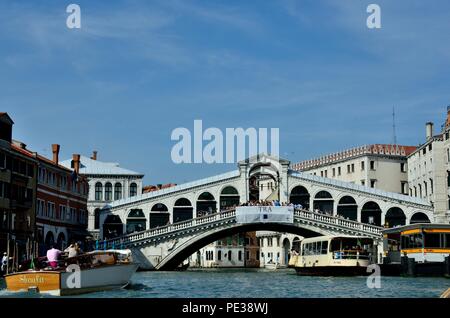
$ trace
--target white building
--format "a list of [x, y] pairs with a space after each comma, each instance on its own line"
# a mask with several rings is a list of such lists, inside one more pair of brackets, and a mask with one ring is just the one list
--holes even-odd
[[260, 251], [260, 267], [263, 267], [267, 264], [275, 263], [279, 264], [283, 266], [287, 266], [289, 262], [290, 256], [290, 252], [293, 250], [299, 252], [300, 248], [300, 244], [303, 237], [297, 235], [286, 233], [282, 233], [267, 231], [257, 231], [257, 237], [259, 241]]
[[450, 179], [449, 175], [450, 165], [450, 105], [447, 110], [447, 119], [445, 124], [441, 133], [434, 135], [434, 125], [430, 122], [426, 124], [426, 142], [420, 146], [408, 157], [409, 181], [409, 190], [410, 196], [421, 198], [428, 200], [434, 206], [435, 220], [438, 223], [448, 223], [450, 220], [449, 206], [450, 190]]
[[[100, 225], [99, 224], [100, 210], [113, 201], [130, 198], [142, 194], [143, 182], [144, 175], [127, 169], [121, 168], [118, 163], [102, 162], [97, 160], [97, 152], [94, 152], [91, 158], [81, 156], [80, 161], [80, 174], [88, 178], [89, 182], [89, 192], [87, 208], [88, 208], [88, 230], [97, 238]], [[72, 160], [67, 160], [60, 163], [65, 167], [73, 169]], [[131, 222], [129, 227], [133, 227], [133, 222]], [[138, 226], [143, 226], [139, 222]]]
[[308, 160], [293, 164], [292, 168], [297, 171], [301, 171], [327, 178], [330, 178], [391, 192], [403, 194], [408, 194], [407, 156], [417, 149], [412, 146], [374, 144], [372, 145], [367, 145], [323, 156], [319, 158]]

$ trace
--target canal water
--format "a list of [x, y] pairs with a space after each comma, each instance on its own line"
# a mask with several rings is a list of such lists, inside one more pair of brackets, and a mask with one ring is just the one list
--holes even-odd
[[[367, 277], [317, 277], [297, 276], [294, 270], [290, 269], [272, 271], [264, 269], [204, 269], [202, 270], [190, 270], [182, 272], [138, 272], [133, 276], [131, 285], [126, 289], [87, 294], [73, 297], [100, 298], [116, 297], [121, 298], [257, 298], [342, 298], [376, 298], [380, 297], [389, 298], [414, 298], [418, 297], [427, 298], [437, 298], [450, 286], [450, 279], [442, 278], [431, 278], [381, 277], [381, 289], [371, 289], [367, 287]], [[0, 293], [0, 297], [43, 297], [38, 295], [22, 294], [11, 294], [2, 289]], [[4, 288], [3, 284], [0, 288]]]

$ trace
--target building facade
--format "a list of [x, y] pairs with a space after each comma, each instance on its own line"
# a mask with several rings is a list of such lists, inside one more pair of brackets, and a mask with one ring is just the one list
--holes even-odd
[[256, 232], [248, 232], [246, 233], [241, 233], [221, 239], [204, 247], [190, 257], [190, 266], [194, 267], [211, 268], [224, 268], [237, 267], [256, 268], [260, 266], [259, 257], [259, 248], [258, 241], [256, 237]]
[[407, 157], [417, 149], [412, 146], [374, 144], [359, 147], [327, 155], [316, 159], [308, 160], [293, 164], [292, 168], [297, 171], [301, 171], [327, 178], [331, 178], [372, 188], [380, 189], [385, 191], [403, 194], [408, 194], [408, 178]]
[[36, 242], [35, 229], [36, 178], [37, 162], [35, 155], [27, 152], [16, 146], [12, 139], [12, 129], [14, 123], [7, 113], [0, 113], [0, 252], [5, 252], [9, 251], [9, 255], [12, 255], [14, 249], [18, 249], [17, 254], [22, 256], [27, 244]]
[[79, 241], [83, 243], [89, 236], [89, 232], [87, 232], [87, 222], [88, 218], [87, 211], [88, 183], [85, 177], [78, 175], [79, 167], [79, 155], [73, 155], [73, 159], [75, 167], [74, 171], [70, 170], [59, 164], [59, 157], [60, 145], [52, 144], [53, 158], [51, 160], [39, 155], [37, 156], [38, 162], [38, 179], [36, 213], [36, 220], [37, 234], [41, 242], [40, 247], [41, 253], [44, 253], [46, 249], [55, 244], [61, 249], [65, 248], [69, 243]]
[[425, 199], [431, 203], [434, 209], [436, 222], [441, 223], [450, 223], [450, 130], [450, 105], [447, 109], [447, 118], [441, 132], [434, 134], [434, 124], [429, 121], [426, 125], [426, 139], [424, 143], [417, 148], [418, 149], [408, 156], [409, 196]]
[[259, 242], [260, 252], [260, 267], [263, 267], [267, 264], [271, 264], [275, 263], [284, 266], [288, 266], [289, 260], [291, 255], [291, 251], [295, 250], [298, 253], [300, 250], [300, 244], [303, 237], [296, 235], [288, 233], [282, 233], [267, 231], [257, 231], [257, 238]]
[[[79, 174], [87, 178], [89, 183], [89, 189], [87, 209], [88, 211], [88, 229], [96, 240], [99, 234], [99, 226], [100, 211], [113, 201], [120, 201], [126, 199], [142, 194], [143, 188], [143, 179], [144, 175], [121, 167], [116, 163], [104, 162], [97, 160], [97, 152], [93, 151], [93, 156], [89, 158], [84, 156], [80, 156], [80, 163]], [[126, 230], [131, 232], [142, 225], [139, 221], [140, 216], [139, 211], [135, 211], [135, 215], [130, 217], [130, 227]], [[73, 160], [67, 160], [60, 163], [65, 167], [74, 170]], [[132, 219], [136, 220], [133, 224]]]

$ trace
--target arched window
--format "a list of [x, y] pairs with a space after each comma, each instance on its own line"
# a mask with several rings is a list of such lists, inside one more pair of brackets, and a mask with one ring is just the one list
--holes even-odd
[[99, 182], [95, 184], [95, 200], [98, 201], [102, 201], [103, 199], [103, 187], [101, 183]]
[[130, 188], [130, 197], [133, 197], [137, 195], [137, 184], [135, 183], [131, 183]]
[[430, 223], [430, 221], [427, 215], [426, 214], [421, 212], [417, 212], [412, 216], [410, 220], [410, 224], [423, 223]]
[[207, 192], [203, 192], [199, 197], [197, 201], [197, 215], [198, 217], [210, 214], [217, 212], [217, 207], [216, 202], [214, 197], [211, 193]]
[[299, 204], [305, 209], [309, 209], [310, 201], [310, 195], [305, 187], [301, 186], [297, 186], [292, 189], [290, 196], [290, 203], [297, 205]]
[[337, 208], [337, 214], [342, 217], [346, 219], [348, 219], [356, 221], [357, 219], [357, 211], [358, 207], [356, 202], [354, 198], [350, 196], [343, 196], [339, 201]]
[[365, 204], [364, 205], [361, 211], [361, 222], [376, 225], [381, 226], [381, 216], [382, 212], [378, 204], [374, 202], [370, 201]]
[[146, 225], [147, 221], [143, 212], [141, 209], [132, 209], [129, 213], [127, 219], [127, 233], [139, 232], [142, 231], [146, 230]]
[[226, 186], [222, 191], [220, 195], [220, 206], [221, 210], [222, 210], [233, 207], [234, 206], [238, 206], [240, 202], [240, 197], [238, 192], [235, 188], [231, 186]]
[[317, 210], [322, 213], [329, 214], [333, 214], [334, 201], [330, 193], [326, 191], [321, 191], [316, 194], [313, 202], [313, 206], [314, 210]]
[[401, 209], [397, 207], [393, 207], [388, 210], [385, 216], [385, 226], [392, 227], [404, 225], [406, 224], [406, 217], [402, 209]]
[[116, 183], [114, 187], [114, 200], [121, 200], [122, 198], [122, 184], [120, 183]]
[[191, 203], [188, 199], [184, 198], [180, 198], [175, 202], [173, 210], [173, 223], [175, 223], [185, 221], [193, 218], [193, 208]]
[[105, 201], [111, 201], [112, 199], [112, 184], [108, 182], [108, 183], [105, 184]]
[[161, 203], [157, 203], [151, 208], [150, 219], [150, 228], [156, 228], [154, 227], [164, 226], [168, 224], [170, 219], [170, 215], [168, 209], [166, 205]]

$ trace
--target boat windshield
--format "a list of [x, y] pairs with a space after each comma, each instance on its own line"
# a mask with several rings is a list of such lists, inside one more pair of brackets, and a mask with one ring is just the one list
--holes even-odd
[[370, 250], [373, 244], [373, 240], [366, 238], [351, 238], [343, 237], [341, 238], [334, 238], [331, 240], [330, 251], [332, 254], [334, 259], [369, 259], [370, 255]]

